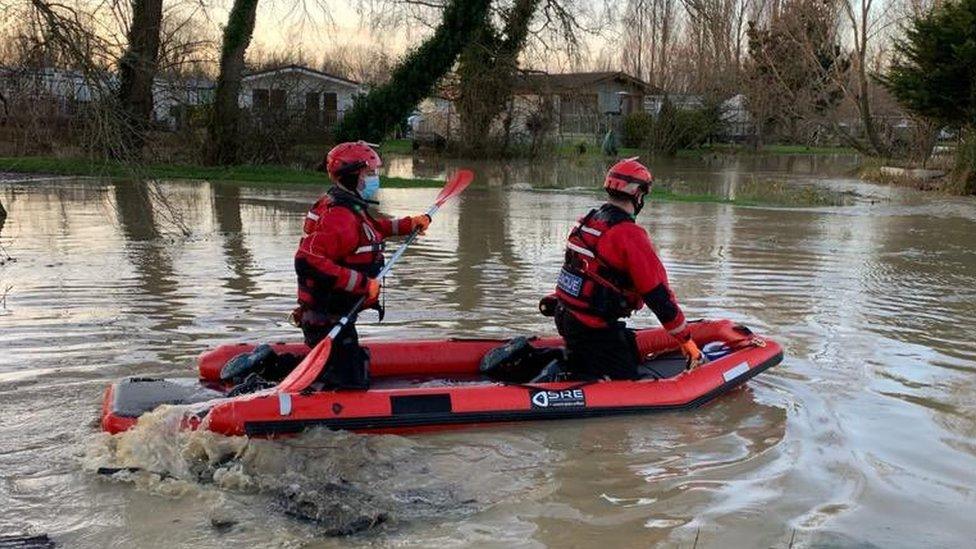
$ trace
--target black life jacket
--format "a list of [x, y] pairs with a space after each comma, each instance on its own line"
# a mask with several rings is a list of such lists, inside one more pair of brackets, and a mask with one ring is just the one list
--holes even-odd
[[629, 274], [606, 263], [597, 253], [599, 241], [607, 230], [620, 223], [633, 222], [633, 217], [617, 207], [606, 204], [599, 209], [591, 210], [569, 234], [564, 263], [557, 282], [556, 296], [563, 305], [571, 310], [610, 321], [629, 316], [641, 306], [641, 298], [634, 290]]
[[[303, 228], [303, 238], [319, 230], [320, 223], [328, 222], [328, 213], [335, 208], [344, 208], [352, 212], [359, 222], [357, 246], [350, 255], [334, 260], [336, 264], [356, 271], [370, 278], [377, 276], [385, 264], [383, 237], [375, 227], [375, 222], [368, 212], [368, 204], [351, 193], [333, 186], [324, 197], [319, 199], [307, 213]], [[334, 279], [325, 276], [312, 267], [301, 254], [296, 254], [295, 266], [298, 277], [299, 299], [303, 304], [321, 312], [344, 314], [355, 302], [359, 296], [336, 287]]]

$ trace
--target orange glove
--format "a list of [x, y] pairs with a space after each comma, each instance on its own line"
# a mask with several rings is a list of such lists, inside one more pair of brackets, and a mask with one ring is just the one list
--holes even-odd
[[688, 360], [687, 370], [692, 370], [704, 363], [706, 359], [699, 349], [694, 340], [689, 338], [689, 339], [681, 344], [680, 349], [682, 353]]
[[366, 291], [366, 299], [362, 308], [368, 308], [378, 303], [381, 287], [380, 283], [376, 278], [368, 279]]
[[412, 226], [413, 230], [419, 228], [419, 234], [424, 235], [431, 222], [431, 217], [427, 214], [423, 214], [411, 217]]

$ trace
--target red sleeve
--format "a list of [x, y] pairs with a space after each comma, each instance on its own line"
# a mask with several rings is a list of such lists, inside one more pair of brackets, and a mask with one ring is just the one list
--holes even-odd
[[306, 260], [321, 278], [330, 282], [333, 288], [352, 293], [362, 294], [366, 292], [367, 278], [357, 271], [338, 265], [336, 261], [353, 253], [358, 241], [357, 226], [353, 216], [342, 210], [333, 210], [330, 214], [330, 218], [319, 223], [316, 230], [302, 239], [299, 246], [298, 255]]
[[690, 337], [690, 331], [687, 326], [685, 317], [669, 285], [666, 269], [655, 251], [645, 230], [636, 224], [628, 223], [619, 225], [605, 235], [612, 238], [611, 243], [614, 249], [618, 250], [636, 291], [642, 296], [645, 302], [668, 332], [676, 338], [683, 341]]
[[397, 236], [404, 236], [410, 233], [413, 228], [413, 222], [411, 217], [405, 217], [397, 219], [390, 217], [382, 216], [372, 217], [374, 226], [384, 239]]

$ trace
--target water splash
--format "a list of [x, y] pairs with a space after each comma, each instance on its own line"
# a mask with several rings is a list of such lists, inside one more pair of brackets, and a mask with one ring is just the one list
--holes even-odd
[[[86, 471], [107, 473], [112, 480], [132, 483], [139, 489], [160, 496], [175, 498], [197, 498], [210, 503], [215, 528], [250, 520], [255, 509], [272, 512], [313, 525], [314, 535], [349, 535], [367, 530], [380, 532], [425, 520], [446, 521], [470, 515], [512, 494], [523, 492], [533, 479], [506, 474], [530, 455], [533, 461], [543, 449], [521, 441], [521, 445], [476, 457], [480, 467], [473, 473], [469, 467], [474, 457], [462, 448], [455, 452], [425, 446], [422, 442], [394, 435], [365, 435], [316, 429], [290, 439], [266, 440], [224, 436], [203, 430], [187, 431], [180, 428], [187, 406], [164, 406], [141, 417], [135, 427], [117, 435], [98, 434], [91, 439], [83, 461]], [[224, 509], [227, 496], [251, 501], [235, 514]], [[484, 490], [486, 483], [495, 489]]]

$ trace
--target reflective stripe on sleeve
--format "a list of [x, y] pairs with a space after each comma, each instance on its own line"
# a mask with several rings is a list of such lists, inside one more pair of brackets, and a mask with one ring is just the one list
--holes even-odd
[[600, 236], [602, 235], [602, 231], [589, 227], [585, 226], [581, 226], [580, 229], [583, 232], [596, 236]]
[[668, 331], [669, 335], [676, 336], [687, 328], [687, 322], [683, 321], [679, 326], [673, 329], [669, 330]]
[[313, 212], [309, 211], [306, 215], [307, 218], [313, 220], [313, 221], [317, 221], [321, 218], [320, 217], [319, 215]]
[[595, 255], [589, 250], [585, 248], [581, 247], [570, 242], [566, 244], [569, 249], [586, 256], [591, 257], [595, 257]]
[[358, 282], [360, 276], [358, 272], [351, 269], [349, 279], [345, 287], [345, 291], [352, 292], [355, 288]]

